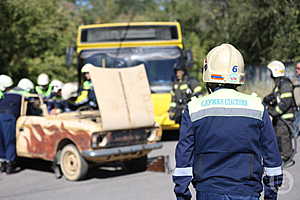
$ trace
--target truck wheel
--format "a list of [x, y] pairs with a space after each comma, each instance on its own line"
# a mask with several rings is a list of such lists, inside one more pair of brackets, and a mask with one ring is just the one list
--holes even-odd
[[124, 162], [124, 165], [127, 170], [131, 172], [141, 172], [146, 170], [147, 168], [147, 156], [145, 156], [135, 159], [127, 161]]
[[88, 165], [86, 161], [82, 158], [77, 149], [74, 145], [70, 144], [65, 146], [62, 150], [60, 158], [60, 163], [62, 171], [67, 180], [74, 181], [80, 180], [86, 176], [88, 169]]

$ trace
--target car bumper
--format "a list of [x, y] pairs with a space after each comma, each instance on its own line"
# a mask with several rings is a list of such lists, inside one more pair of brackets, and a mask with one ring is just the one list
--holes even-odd
[[144, 144], [128, 146], [124, 147], [112, 148], [106, 149], [90, 150], [86, 150], [81, 152], [82, 156], [87, 159], [91, 159], [109, 156], [114, 156], [127, 154], [139, 152], [144, 151], [150, 151], [156, 149], [162, 148], [162, 143], [152, 143], [150, 144]]

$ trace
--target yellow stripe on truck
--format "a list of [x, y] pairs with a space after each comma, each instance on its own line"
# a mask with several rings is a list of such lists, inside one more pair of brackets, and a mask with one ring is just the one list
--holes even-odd
[[169, 119], [169, 115], [168, 113], [169, 107], [171, 103], [171, 94], [169, 93], [154, 93], [156, 94], [151, 94], [152, 101], [154, 109], [155, 121], [161, 125], [164, 130], [178, 129], [179, 125], [174, 122], [174, 121]]

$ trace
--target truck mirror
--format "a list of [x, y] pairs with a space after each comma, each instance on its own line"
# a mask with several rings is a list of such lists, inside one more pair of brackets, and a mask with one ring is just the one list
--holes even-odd
[[184, 50], [183, 54], [184, 52], [184, 57], [186, 65], [186, 67], [192, 67], [194, 63], [193, 58], [192, 51], [190, 50]]
[[69, 66], [72, 64], [72, 60], [74, 52], [74, 47], [70, 46], [72, 47], [67, 47], [66, 50], [66, 65]]

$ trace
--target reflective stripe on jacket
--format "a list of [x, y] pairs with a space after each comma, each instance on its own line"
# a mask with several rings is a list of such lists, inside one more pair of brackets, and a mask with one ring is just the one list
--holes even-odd
[[93, 86], [91, 81], [87, 81], [89, 80], [85, 81], [84, 80], [83, 86], [83, 90], [88, 90], [92, 89], [92, 85]]
[[41, 86], [36, 86], [35, 89], [37, 93], [38, 94], [45, 98], [49, 98], [51, 95], [53, 88], [54, 87], [49, 85], [45, 91], [44, 88]]
[[83, 85], [79, 95], [76, 100], [75, 103], [78, 104], [83, 104], [89, 101], [88, 96], [89, 92], [93, 87], [92, 82], [88, 80], [87, 80], [83, 82]]
[[175, 114], [181, 116], [181, 112], [182, 112], [184, 107], [190, 100], [193, 96], [197, 96], [202, 93], [202, 88], [199, 84], [199, 82], [195, 79], [187, 77], [189, 76], [184, 76], [183, 80], [181, 81], [175, 81], [172, 88], [171, 93], [171, 101], [169, 109], [170, 116], [172, 115], [174, 116]]
[[[275, 88], [274, 88], [272, 93], [265, 98], [270, 100], [269, 101], [273, 101], [276, 103], [272, 103], [275, 105], [269, 105], [268, 110], [271, 116], [277, 118], [275, 117], [279, 117], [286, 120], [294, 120], [295, 116], [296, 106], [293, 91], [294, 88], [292, 83], [288, 78], [284, 77], [281, 77], [275, 80]], [[265, 103], [269, 104], [269, 102], [268, 101]], [[269, 98], [272, 97], [274, 98]]]
[[27, 91], [18, 87], [16, 87], [12, 89], [7, 92], [9, 94], [17, 94], [21, 95], [25, 97], [27, 97], [31, 95], [32, 94]]
[[[274, 131], [268, 114], [258, 97], [243, 94], [231, 89], [220, 89], [207, 96], [195, 98], [188, 105], [184, 112], [180, 130], [180, 137], [176, 149], [176, 168], [173, 175], [173, 179], [176, 185], [175, 190], [176, 196], [180, 199], [184, 197], [188, 199], [191, 195], [188, 187], [192, 179], [193, 184], [197, 191], [201, 191], [224, 194], [231, 194], [259, 196], [262, 190], [262, 186], [261, 182], [264, 169], [266, 174], [271, 176], [281, 174], [281, 159]], [[263, 159], [263, 166], [261, 162]]]
[[199, 84], [199, 82], [195, 79], [187, 77], [189, 76], [184, 76], [183, 80], [181, 81], [175, 81], [173, 84], [172, 90], [171, 93], [172, 98], [171, 101], [173, 103], [179, 104], [183, 104], [185, 105], [190, 100], [192, 96], [196, 96], [200, 94], [202, 90], [202, 88]]

